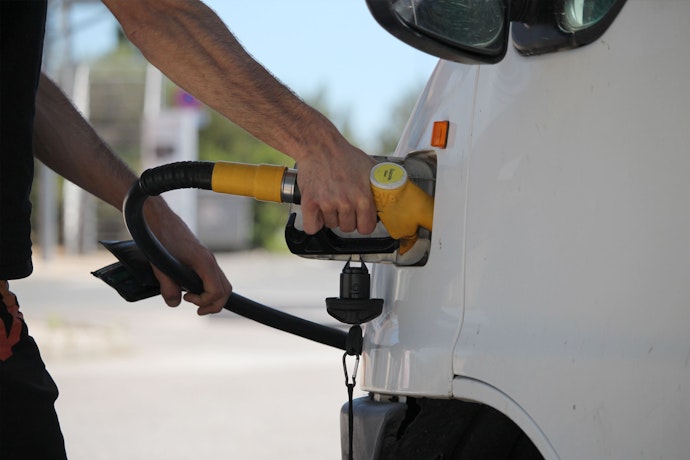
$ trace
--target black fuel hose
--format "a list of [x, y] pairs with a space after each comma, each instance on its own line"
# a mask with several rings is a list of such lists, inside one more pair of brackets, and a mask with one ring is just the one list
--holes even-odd
[[[184, 290], [197, 294], [203, 292], [203, 282], [196, 273], [173, 256], [152, 233], [143, 216], [143, 205], [147, 198], [172, 190], [188, 188], [196, 188], [210, 190], [214, 162], [190, 161], [169, 164], [147, 170], [129, 191], [124, 204], [124, 216], [126, 224], [134, 240], [150, 262], [154, 264], [157, 268], [177, 282]], [[273, 328], [346, 351], [347, 332], [309, 321], [256, 302], [233, 292], [229, 298], [224, 308], [239, 315]]]

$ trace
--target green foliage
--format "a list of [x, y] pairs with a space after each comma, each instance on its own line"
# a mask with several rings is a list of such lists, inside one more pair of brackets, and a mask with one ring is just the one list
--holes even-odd
[[205, 124], [199, 131], [199, 155], [201, 160], [212, 161], [228, 161], [250, 163], [265, 163], [291, 165], [291, 159], [287, 156], [261, 142], [233, 123], [214, 111], [208, 109]]
[[395, 150], [406, 123], [410, 116], [415, 104], [419, 97], [422, 89], [421, 85], [416, 85], [409, 89], [406, 93], [402, 94], [396, 105], [390, 110], [390, 120], [377, 136], [378, 143], [376, 150], [383, 155], [391, 155]]

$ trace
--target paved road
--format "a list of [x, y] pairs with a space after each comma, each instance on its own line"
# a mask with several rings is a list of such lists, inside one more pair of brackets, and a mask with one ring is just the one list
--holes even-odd
[[[157, 298], [130, 304], [88, 272], [114, 261], [106, 254], [100, 253], [75, 258], [59, 257], [48, 263], [37, 257], [35, 274], [31, 278], [12, 283], [32, 332], [41, 347], [46, 363], [61, 389], [58, 409], [71, 460], [128, 459], [336, 459], [340, 457], [338, 412], [346, 397], [340, 351], [266, 328], [227, 312], [209, 317], [198, 317], [191, 305], [170, 309]], [[323, 297], [337, 295], [341, 263], [305, 260], [289, 255], [257, 253], [219, 255], [219, 262], [229, 276], [237, 292], [258, 301], [319, 322], [337, 325], [325, 312]]]

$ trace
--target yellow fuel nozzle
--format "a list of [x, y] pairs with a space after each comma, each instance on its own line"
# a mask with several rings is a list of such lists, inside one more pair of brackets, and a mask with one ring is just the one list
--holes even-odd
[[400, 164], [389, 162], [382, 162], [372, 168], [370, 176], [371, 187], [379, 218], [386, 228], [392, 238], [400, 240], [399, 253], [403, 254], [413, 246], [417, 239], [417, 231], [420, 226], [430, 231], [432, 230], [434, 201], [432, 197], [415, 184], [409, 180], [406, 170]]
[[[370, 174], [370, 182], [379, 218], [392, 238], [400, 241], [399, 253], [403, 254], [413, 246], [417, 239], [417, 231], [420, 226], [432, 231], [434, 199], [408, 179], [407, 173], [402, 165], [390, 162], [382, 162], [373, 167]], [[214, 192], [253, 197], [262, 201], [299, 203], [300, 196], [296, 181], [297, 175], [296, 170], [281, 166], [263, 164], [259, 165], [225, 162], [218, 162], [214, 165], [211, 180], [211, 188]]]

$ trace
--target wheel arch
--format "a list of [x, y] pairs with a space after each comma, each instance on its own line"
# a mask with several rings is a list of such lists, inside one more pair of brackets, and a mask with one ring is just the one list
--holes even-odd
[[466, 377], [456, 376], [452, 383], [453, 398], [484, 404], [500, 412], [515, 423], [530, 439], [546, 460], [558, 460], [559, 456], [547, 437], [536, 422], [518, 403], [505, 393], [490, 384], [474, 379]]

